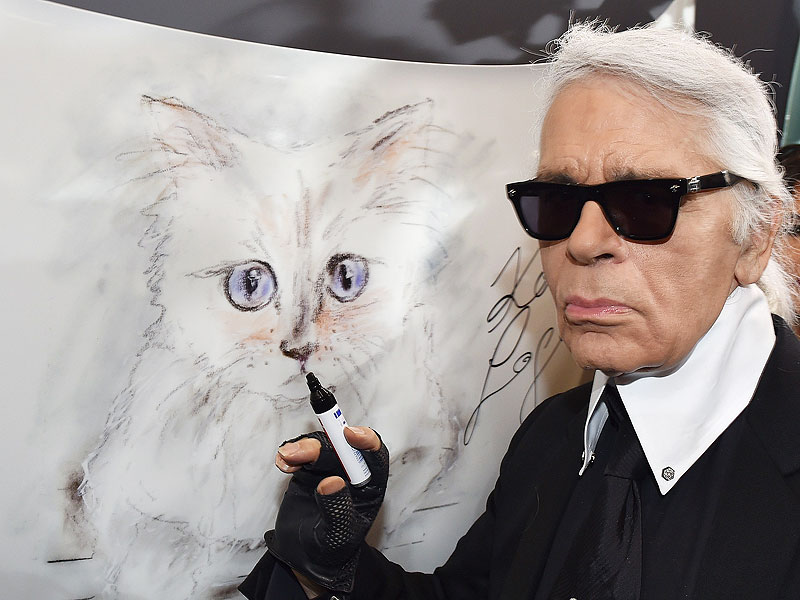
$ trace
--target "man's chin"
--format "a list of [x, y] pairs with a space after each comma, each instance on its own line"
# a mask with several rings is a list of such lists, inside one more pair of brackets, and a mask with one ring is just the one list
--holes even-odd
[[631, 373], [643, 368], [647, 363], [635, 349], [627, 349], [610, 339], [602, 339], [596, 340], [588, 339], [591, 334], [582, 334], [579, 338], [571, 341], [564, 340], [578, 366], [587, 370], [598, 370], [610, 377], [616, 376], [626, 373]]
[[598, 362], [596, 361], [576, 361], [579, 367], [585, 370], [596, 371], [601, 371], [608, 377], [615, 377], [627, 372], [627, 371], [623, 370], [616, 365], [612, 365]]

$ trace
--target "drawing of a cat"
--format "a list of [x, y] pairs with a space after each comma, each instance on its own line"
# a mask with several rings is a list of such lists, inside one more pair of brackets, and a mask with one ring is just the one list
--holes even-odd
[[226, 127], [176, 98], [143, 96], [142, 105], [153, 121], [152, 146], [124, 157], [139, 173], [127, 186], [135, 196], [138, 181], [163, 182], [163, 191], [143, 210], [152, 220], [139, 245], [150, 255], [149, 289], [158, 317], [147, 329], [127, 386], [116, 398], [97, 446], [85, 460], [82, 488], [86, 516], [96, 535], [95, 559], [105, 561], [107, 586], [101, 598], [193, 599], [237, 597], [234, 589], [263, 552], [262, 534], [271, 526], [287, 480], [273, 465], [276, 448], [285, 439], [318, 427], [309, 406], [304, 374], [311, 371], [336, 394], [351, 423], [371, 425], [380, 432], [393, 455], [392, 474], [382, 521], [384, 540], [424, 502], [424, 492], [454, 460], [457, 446], [455, 417], [445, 404], [437, 383], [434, 347], [425, 299], [447, 259], [442, 232], [448, 202], [442, 181], [455, 135], [434, 125], [432, 101], [398, 107], [354, 130], [274, 147]]

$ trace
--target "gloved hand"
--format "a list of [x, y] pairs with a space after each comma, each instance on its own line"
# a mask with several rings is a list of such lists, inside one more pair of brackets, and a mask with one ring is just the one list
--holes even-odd
[[[389, 469], [388, 451], [378, 435], [368, 429], [360, 437], [346, 431], [349, 442], [379, 449], [361, 450], [372, 476], [366, 485], [358, 487], [346, 483], [347, 477], [326, 435], [318, 431], [283, 442], [275, 463], [283, 470], [293, 474], [278, 513], [275, 530], [268, 532], [265, 537], [269, 551], [279, 560], [327, 589], [346, 593], [352, 591], [355, 572], [362, 543], [379, 510], [385, 493]], [[287, 456], [280, 453], [287, 447], [295, 452]], [[320, 444], [319, 455], [315, 458], [316, 441]]]

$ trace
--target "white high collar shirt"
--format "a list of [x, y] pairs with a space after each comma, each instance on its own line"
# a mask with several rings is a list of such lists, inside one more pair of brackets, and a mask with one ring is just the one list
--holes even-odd
[[[662, 495], [667, 493], [726, 429], [750, 402], [775, 342], [775, 337], [770, 310], [763, 292], [755, 285], [736, 288], [727, 299], [718, 318], [682, 363], [666, 372], [654, 372], [617, 376], [611, 383], [616, 385]], [[584, 436], [584, 455], [581, 476], [591, 462], [598, 439], [608, 416], [608, 409], [599, 399], [610, 378], [597, 370], [594, 378]]]

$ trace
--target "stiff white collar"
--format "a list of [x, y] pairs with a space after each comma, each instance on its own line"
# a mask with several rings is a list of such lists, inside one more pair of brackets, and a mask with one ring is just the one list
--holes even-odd
[[[755, 285], [736, 288], [727, 299], [718, 318], [680, 366], [665, 373], [630, 374], [614, 378], [616, 385], [662, 494], [666, 494], [744, 409], [750, 401], [775, 342], [775, 336], [769, 308], [763, 292]], [[581, 476], [591, 462], [596, 444], [608, 416], [608, 409], [599, 399], [609, 378], [598, 370], [594, 378], [584, 436], [584, 455]]]

